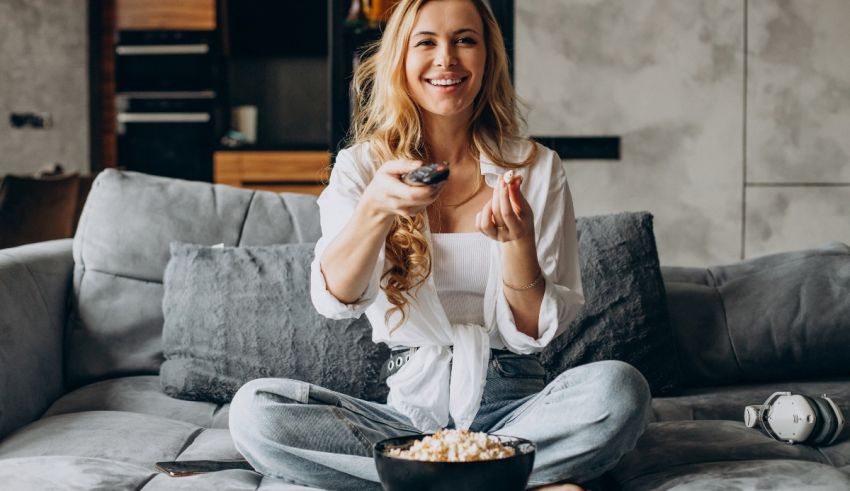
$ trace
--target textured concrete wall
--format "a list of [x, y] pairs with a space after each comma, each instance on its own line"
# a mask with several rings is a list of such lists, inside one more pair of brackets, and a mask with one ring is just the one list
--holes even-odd
[[749, 256], [812, 246], [832, 239], [850, 243], [850, 0], [749, 0], [748, 26], [746, 204], [745, 254]]
[[[0, 0], [0, 175], [8, 173], [31, 173], [48, 164], [60, 161], [67, 170], [90, 171], [87, 13], [85, 0]], [[9, 115], [13, 112], [46, 112], [52, 115], [53, 127], [38, 131], [32, 128], [14, 129], [9, 122]]]
[[849, 242], [850, 164], [850, 49], [850, 1], [838, 0], [516, 0], [516, 83], [519, 94], [529, 105], [529, 129], [532, 134], [552, 136], [617, 135], [622, 137], [621, 161], [565, 161], [578, 215], [647, 209], [653, 213], [662, 264], [705, 265], [840, 240]]

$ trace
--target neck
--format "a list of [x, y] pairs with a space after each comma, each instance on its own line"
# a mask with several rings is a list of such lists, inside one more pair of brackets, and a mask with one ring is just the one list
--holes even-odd
[[470, 154], [470, 139], [468, 118], [450, 118], [437, 116], [425, 117], [424, 130], [425, 140], [428, 145], [429, 157], [432, 161], [439, 162], [445, 161], [450, 164], [459, 164], [468, 158]]

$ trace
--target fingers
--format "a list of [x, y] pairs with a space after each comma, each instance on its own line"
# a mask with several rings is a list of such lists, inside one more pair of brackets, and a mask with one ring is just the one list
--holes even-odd
[[493, 220], [492, 204], [489, 201], [476, 216], [475, 223], [476, 221], [476, 228], [485, 235], [493, 239], [498, 239], [498, 230]]
[[529, 206], [522, 193], [520, 187], [523, 181], [521, 174], [508, 188], [508, 193], [510, 200], [510, 202], [515, 214], [521, 219], [523, 218], [523, 211]]
[[522, 176], [516, 176], [510, 184], [505, 183], [501, 178], [493, 190], [493, 196], [485, 205], [481, 212], [475, 218], [476, 228], [482, 233], [495, 240], [505, 242], [524, 237], [533, 229], [529, 222], [532, 218], [529, 205], [523, 196], [520, 187], [522, 180]]
[[398, 177], [406, 173], [410, 172], [424, 164], [421, 160], [395, 160], [386, 162], [380, 167], [379, 171]]
[[514, 182], [507, 184], [500, 179], [499, 182], [499, 207], [500, 219], [512, 236], [521, 232], [524, 228], [520, 213], [522, 210], [517, 210], [511, 198], [511, 194], [516, 195], [518, 183]]
[[516, 214], [511, 202], [509, 195], [510, 192], [508, 187], [513, 185], [506, 184], [500, 179], [499, 200], [499, 211], [501, 215], [501, 220], [509, 230], [520, 230], [522, 226], [519, 216]]
[[494, 188], [491, 200], [490, 205], [492, 212], [492, 216], [495, 222], [496, 227], [504, 227], [504, 222], [501, 215], [501, 198], [500, 194], [502, 190], [504, 183], [502, 179], [498, 179], [498, 182]]
[[414, 215], [420, 212], [437, 199], [441, 193], [444, 187], [445, 181], [434, 185], [412, 186], [401, 181], [396, 177], [387, 177], [386, 194], [389, 200], [388, 205], [396, 214], [410, 216]]

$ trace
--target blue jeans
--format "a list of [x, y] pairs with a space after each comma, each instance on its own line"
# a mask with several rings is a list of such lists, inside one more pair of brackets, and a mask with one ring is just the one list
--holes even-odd
[[[498, 351], [491, 354], [482, 404], [470, 430], [526, 438], [536, 443], [537, 449], [529, 487], [561, 481], [584, 482], [599, 476], [616, 465], [622, 455], [633, 448], [648, 423], [650, 398], [647, 382], [635, 368], [620, 361], [600, 361], [573, 368], [562, 373], [548, 384], [544, 384], [544, 369], [534, 356]], [[381, 489], [372, 454], [372, 444], [387, 438], [420, 433], [405, 416], [386, 405], [362, 400], [301, 381], [277, 378], [251, 380], [238, 391], [231, 404], [229, 425], [235, 446], [260, 473], [297, 484], [328, 489]]]

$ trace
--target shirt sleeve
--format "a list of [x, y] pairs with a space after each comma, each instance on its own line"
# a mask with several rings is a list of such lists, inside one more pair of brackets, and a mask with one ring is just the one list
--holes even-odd
[[551, 162], [540, 161], [535, 165], [551, 165], [551, 173], [545, 202], [534, 210], [538, 260], [544, 277], [545, 289], [538, 320], [538, 338], [534, 339], [518, 330], [509, 304], [504, 293], [504, 285], [499, 285], [502, 291], [496, 296], [497, 327], [505, 345], [511, 351], [522, 354], [541, 352], [552, 340], [564, 332], [582, 309], [584, 302], [579, 263], [576, 224], [571, 194], [560, 157], [551, 150]]
[[353, 318], [361, 315], [374, 301], [378, 293], [381, 274], [384, 262], [384, 252], [382, 248], [366, 289], [359, 299], [354, 303], [346, 304], [340, 301], [328, 290], [326, 282], [320, 267], [320, 260], [326, 248], [351, 218], [363, 193], [371, 178], [371, 173], [365, 169], [362, 161], [359, 166], [355, 155], [349, 148], [341, 151], [338, 155], [327, 186], [320, 195], [317, 202], [320, 210], [320, 223], [322, 235], [316, 244], [314, 258], [311, 264], [311, 299], [315, 308], [321, 315], [333, 319]]

